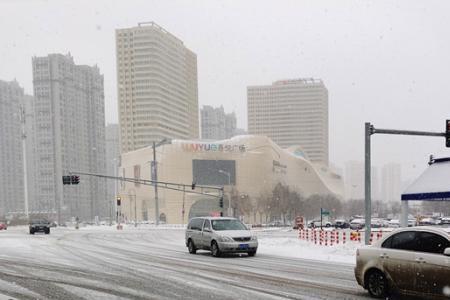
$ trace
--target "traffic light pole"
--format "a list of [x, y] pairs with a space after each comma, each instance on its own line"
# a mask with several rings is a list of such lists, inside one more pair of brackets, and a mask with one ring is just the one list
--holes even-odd
[[[406, 135], [421, 136], [425, 136], [446, 137], [448, 141], [450, 128], [449, 125], [449, 120], [447, 120], [446, 125], [446, 132], [441, 133], [437, 132], [415, 131], [406, 130], [384, 129], [376, 129], [371, 123], [367, 122], [365, 124], [365, 244], [368, 245], [370, 240], [371, 228], [371, 135], [376, 134]], [[407, 226], [407, 221], [408, 209], [407, 202], [402, 203], [402, 219], [401, 226], [403, 227]], [[448, 143], [446, 147], [450, 146]], [[406, 219], [406, 225], [405, 222], [405, 217]]]
[[[222, 199], [223, 204], [224, 191], [224, 187], [202, 185], [198, 185], [194, 183], [191, 185], [183, 184], [179, 183], [165, 182], [160, 181], [139, 179], [123, 177], [111, 176], [99, 174], [82, 172], [77, 172], [69, 172], [70, 175], [84, 175], [115, 180], [118, 180], [133, 183], [137, 183], [148, 186], [157, 186], [164, 189], [179, 191], [184, 193], [188, 193], [201, 195], [210, 197], [218, 199]], [[204, 190], [213, 190], [218, 192], [216, 195], [204, 192]], [[200, 188], [201, 192], [194, 191], [195, 188]], [[185, 189], [190, 186], [193, 189]], [[223, 207], [222, 207], [221, 215], [223, 215]], [[119, 219], [120, 221], [120, 214]]]

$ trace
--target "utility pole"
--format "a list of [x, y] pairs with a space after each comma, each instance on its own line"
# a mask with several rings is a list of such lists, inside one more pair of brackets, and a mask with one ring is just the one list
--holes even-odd
[[24, 187], [24, 211], [27, 218], [29, 217], [29, 213], [28, 192], [28, 180], [27, 175], [28, 177], [27, 166], [27, 161], [26, 156], [27, 158], [26, 147], [26, 137], [27, 139], [26, 130], [26, 114], [24, 105], [21, 105], [20, 110], [20, 119], [22, 127], [22, 151], [23, 159]]
[[154, 142], [152, 143], [153, 155], [153, 159], [151, 167], [152, 176], [151, 179], [154, 183], [155, 203], [155, 224], [159, 226], [159, 209], [158, 188], [158, 183], [157, 185], [158, 179], [157, 165], [156, 156], [156, 149], [157, 147], [162, 145], [171, 143], [171, 140], [165, 138], [158, 143]]

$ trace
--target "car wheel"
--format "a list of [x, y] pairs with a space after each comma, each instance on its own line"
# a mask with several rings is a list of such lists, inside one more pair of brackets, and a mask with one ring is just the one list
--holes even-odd
[[196, 250], [197, 250], [193, 242], [191, 242], [193, 241], [189, 239], [188, 244], [188, 250], [190, 254], [196, 254]]
[[331, 225], [327, 223], [325, 227], [328, 227], [326, 228], [331, 227]]
[[45, 234], [50, 234], [50, 229], [46, 229], [45, 232]]
[[377, 270], [373, 270], [368, 273], [366, 277], [367, 282], [366, 286], [369, 293], [372, 297], [379, 298], [384, 298], [387, 296], [388, 292], [388, 286], [387, 281], [385, 276], [382, 272]]
[[220, 250], [216, 241], [213, 241], [211, 245], [211, 252], [214, 257], [220, 257], [221, 255], [221, 254]]
[[257, 251], [249, 251], [248, 254], [249, 257], [251, 257], [255, 256], [256, 252]]
[[30, 234], [34, 235], [34, 231], [32, 230], [30, 230]]

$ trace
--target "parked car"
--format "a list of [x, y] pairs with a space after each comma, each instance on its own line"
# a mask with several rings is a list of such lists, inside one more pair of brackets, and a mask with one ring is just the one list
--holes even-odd
[[334, 227], [336, 228], [345, 229], [350, 227], [349, 221], [348, 223], [347, 221], [342, 219], [343, 220], [335, 220], [335, 222]]
[[440, 225], [445, 225], [450, 224], [450, 217], [442, 217], [440, 220]]
[[388, 222], [388, 227], [393, 228], [399, 228], [400, 226], [400, 221], [397, 219], [393, 219]]
[[320, 228], [321, 226], [324, 227], [331, 227], [332, 225], [332, 223], [328, 221], [322, 220], [322, 224], [320, 220], [313, 220], [309, 222], [307, 226], [310, 228]]
[[276, 220], [274, 221], [273, 221], [267, 224], [268, 227], [280, 227], [285, 226], [281, 220]]
[[0, 222], [0, 230], [7, 230], [7, 222]]
[[212, 251], [211, 252], [213, 256], [218, 257], [225, 253], [246, 253], [250, 256], [254, 256], [257, 252], [258, 242], [256, 235], [252, 234], [250, 230], [241, 222], [235, 218], [217, 217], [202, 217], [198, 218], [194, 218], [190, 220], [185, 233], [185, 242], [190, 254], [195, 254], [199, 249]]
[[356, 257], [355, 277], [359, 285], [367, 289], [370, 295], [377, 298], [386, 298], [392, 291], [424, 297], [428, 299], [446, 299], [444, 293], [448, 288], [450, 275], [450, 229], [446, 228], [426, 227], [400, 228], [371, 246], [366, 246], [357, 250]]
[[[401, 225], [400, 220], [396, 219], [393, 219], [389, 221], [387, 226], [393, 228], [399, 228]], [[416, 226], [416, 221], [413, 219], [409, 219], [408, 222], [408, 227], [411, 227]]]
[[384, 223], [382, 219], [376, 218], [372, 218], [371, 221], [371, 228], [380, 228], [384, 226]]
[[37, 232], [43, 232], [46, 234], [50, 234], [50, 222], [44, 219], [33, 219], [30, 221], [29, 228], [29, 232], [30, 234], [34, 234]]
[[424, 218], [420, 220], [419, 223], [420, 226], [435, 225], [437, 224], [436, 220], [432, 218]]
[[365, 226], [365, 219], [353, 219], [350, 223], [350, 229], [355, 230], [360, 230], [364, 228]]

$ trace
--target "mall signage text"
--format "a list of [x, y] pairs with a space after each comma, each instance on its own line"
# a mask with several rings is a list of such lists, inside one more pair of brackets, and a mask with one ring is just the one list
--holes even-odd
[[227, 144], [207, 143], [185, 143], [181, 144], [183, 150], [187, 152], [245, 152], [246, 150], [245, 145], [231, 145]]

